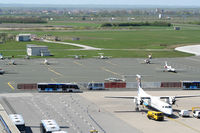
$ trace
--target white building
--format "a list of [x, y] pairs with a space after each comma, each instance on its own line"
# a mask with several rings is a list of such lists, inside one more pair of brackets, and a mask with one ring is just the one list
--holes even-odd
[[31, 44], [27, 44], [27, 55], [30, 56], [50, 56], [51, 55], [49, 49], [48, 51], [48, 46], [42, 46]]
[[31, 41], [31, 34], [20, 34], [16, 36], [16, 41]]

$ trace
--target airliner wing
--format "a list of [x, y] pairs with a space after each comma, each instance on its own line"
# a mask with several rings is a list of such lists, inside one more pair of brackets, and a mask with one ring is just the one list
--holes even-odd
[[170, 97], [179, 98], [183, 98], [196, 97], [200, 97], [200, 95], [181, 95], [177, 96], [160, 96], [160, 99], [166, 99]]
[[130, 96], [121, 96], [117, 97], [107, 96], [104, 98], [115, 98], [128, 99], [136, 99], [138, 97]]
[[182, 98], [195, 97], [200, 97], [200, 95], [181, 95], [179, 96], [175, 96], [175, 98]]
[[[104, 98], [115, 98], [128, 99], [137, 99], [137, 97], [135, 96], [121, 96], [117, 97], [107, 96]], [[150, 97], [141, 97], [141, 99], [150, 99]]]

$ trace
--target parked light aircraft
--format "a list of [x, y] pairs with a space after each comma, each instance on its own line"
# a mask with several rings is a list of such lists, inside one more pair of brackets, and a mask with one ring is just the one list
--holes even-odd
[[17, 65], [15, 61], [16, 60], [10, 60], [8, 63], [8, 65]]
[[[172, 105], [176, 104], [175, 103], [177, 98], [181, 98], [194, 97], [200, 97], [200, 95], [194, 95], [178, 96], [152, 96], [148, 94], [142, 89], [141, 84], [141, 75], [138, 75], [137, 73], [136, 78], [137, 76], [138, 87], [138, 91], [137, 96], [131, 96], [109, 97], [105, 97], [108, 98], [117, 98], [130, 99], [134, 99], [135, 106], [135, 110], [138, 111], [139, 111], [139, 105], [145, 105], [146, 107], [150, 107], [154, 109], [162, 112], [167, 115], [173, 115], [173, 112]], [[165, 100], [162, 100], [163, 99]]]
[[2, 54], [0, 54], [0, 59], [3, 60], [4, 58]]
[[0, 68], [0, 74], [4, 74], [6, 72], [4, 70]]
[[50, 65], [50, 64], [46, 58], [44, 61], [45, 66], [46, 65]]
[[172, 68], [172, 66], [168, 66], [167, 61], [165, 61], [165, 63], [164, 70], [162, 71], [172, 72], [176, 73], [177, 72], [175, 68]]
[[85, 57], [87, 55], [67, 55], [69, 56], [73, 56], [75, 60], [76, 59], [81, 59]]
[[144, 62], [144, 63], [149, 64], [151, 64], [151, 59], [147, 58], [149, 59], [145, 59]]
[[106, 56], [102, 55], [105, 53], [99, 53], [98, 52], [99, 56], [93, 56], [99, 59], [108, 59], [112, 57], [113, 56]]

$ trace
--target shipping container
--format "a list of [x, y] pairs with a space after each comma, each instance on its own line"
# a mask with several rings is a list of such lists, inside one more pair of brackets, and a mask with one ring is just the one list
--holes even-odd
[[105, 88], [126, 88], [126, 82], [107, 82], [105, 83], [104, 84]]
[[[142, 88], [160, 88], [161, 84], [161, 82], [142, 82]], [[127, 82], [126, 84], [126, 88], [138, 88], [138, 83], [136, 82]]]
[[180, 82], [161, 82], [161, 88], [182, 88], [182, 83]]
[[37, 84], [35, 83], [30, 83], [28, 84], [17, 84], [17, 88], [20, 89], [37, 89]]

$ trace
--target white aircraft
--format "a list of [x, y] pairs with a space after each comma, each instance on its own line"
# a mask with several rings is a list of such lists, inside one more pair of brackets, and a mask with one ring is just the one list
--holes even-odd
[[3, 60], [4, 60], [4, 57], [1, 53], [0, 55], [0, 59]]
[[6, 72], [4, 70], [0, 68], [0, 74], [4, 74]]
[[17, 65], [15, 61], [16, 60], [10, 60], [8, 64], [11, 65]]
[[49, 65], [49, 63], [47, 59], [45, 59], [44, 62], [45, 65]]
[[[108, 98], [117, 98], [130, 99], [134, 99], [135, 106], [135, 110], [138, 111], [139, 111], [139, 105], [145, 105], [146, 107], [150, 107], [161, 112], [162, 112], [167, 115], [173, 115], [173, 112], [172, 105], [176, 104], [175, 103], [177, 98], [181, 98], [194, 97], [200, 97], [200, 95], [177, 96], [152, 96], [148, 94], [142, 89], [141, 84], [141, 76], [137, 74], [138, 90], [137, 96], [133, 96], [117, 97], [105, 97]], [[160, 100], [163, 99], [165, 100]]]
[[105, 53], [99, 53], [98, 52], [99, 56], [93, 56], [99, 59], [108, 59], [112, 57], [113, 56], [106, 56], [102, 55]]
[[85, 57], [87, 55], [67, 55], [69, 56], [73, 56], [75, 60], [76, 59], [81, 59]]
[[165, 62], [164, 71], [171, 72], [177, 73], [175, 72], [177, 72], [175, 68], [172, 68], [170, 65], [169, 67], [166, 60]]
[[151, 64], [151, 59], [147, 58], [149, 59], [145, 59], [144, 62], [144, 63], [149, 64]]

